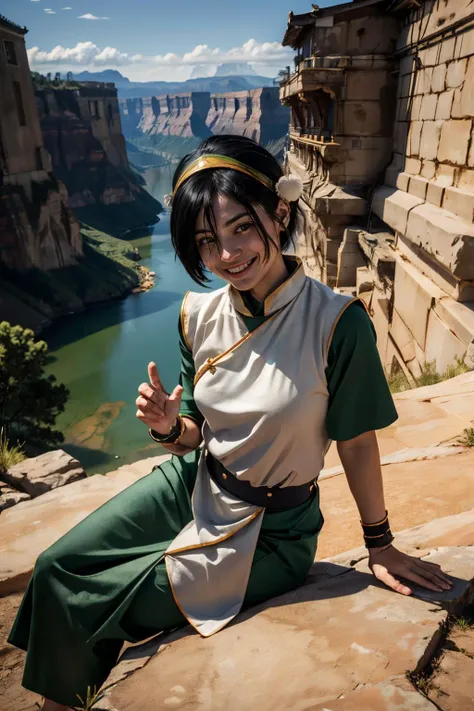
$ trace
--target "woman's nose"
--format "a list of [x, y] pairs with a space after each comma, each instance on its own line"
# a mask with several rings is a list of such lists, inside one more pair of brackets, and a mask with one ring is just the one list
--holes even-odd
[[232, 245], [228, 243], [221, 243], [221, 250], [220, 257], [222, 261], [234, 261], [236, 257], [238, 257], [242, 253], [242, 249], [236, 245]]

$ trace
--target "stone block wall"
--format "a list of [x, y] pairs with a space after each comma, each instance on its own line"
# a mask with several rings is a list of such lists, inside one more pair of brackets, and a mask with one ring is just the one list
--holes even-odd
[[396, 50], [400, 60], [392, 161], [385, 174], [385, 185], [376, 189], [371, 205], [372, 211], [394, 232], [395, 277], [391, 285], [381, 285], [374, 279], [374, 301], [385, 296], [390, 305], [380, 329], [382, 336], [379, 346], [388, 371], [396, 363], [416, 378], [425, 362], [436, 361], [437, 371], [443, 371], [459, 357], [474, 366], [474, 28], [471, 3], [467, 0], [445, 0], [442, 4], [429, 0], [406, 16], [407, 22], [399, 37]]

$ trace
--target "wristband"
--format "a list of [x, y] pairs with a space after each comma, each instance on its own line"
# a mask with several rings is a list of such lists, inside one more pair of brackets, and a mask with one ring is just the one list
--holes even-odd
[[387, 510], [385, 516], [381, 521], [370, 524], [364, 524], [361, 520], [362, 530], [363, 528], [364, 541], [367, 548], [379, 548], [388, 546], [394, 539], [390, 529]]
[[152, 439], [157, 442], [164, 445], [178, 445], [185, 431], [186, 427], [184, 420], [180, 415], [178, 415], [176, 421], [167, 434], [163, 435], [150, 428], [149, 430], [149, 434]]

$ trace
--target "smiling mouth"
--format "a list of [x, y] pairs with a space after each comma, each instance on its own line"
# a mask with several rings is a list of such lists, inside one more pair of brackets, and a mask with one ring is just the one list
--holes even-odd
[[244, 275], [250, 268], [257, 258], [255, 257], [235, 267], [224, 270], [234, 277], [240, 277]]

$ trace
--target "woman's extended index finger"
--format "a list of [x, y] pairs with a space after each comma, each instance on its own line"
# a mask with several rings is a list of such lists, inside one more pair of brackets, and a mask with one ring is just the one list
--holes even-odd
[[148, 363], [148, 372], [150, 383], [154, 388], [164, 389], [159, 376], [156, 364], [153, 362]]

